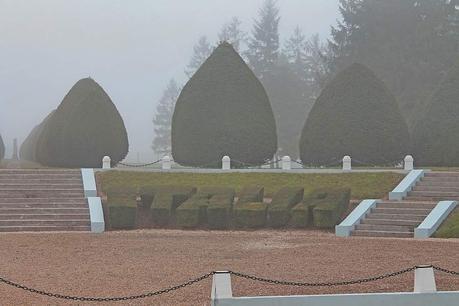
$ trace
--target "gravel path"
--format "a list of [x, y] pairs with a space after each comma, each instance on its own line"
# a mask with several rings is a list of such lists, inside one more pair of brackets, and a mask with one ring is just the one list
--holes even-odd
[[[311, 231], [272, 231], [236, 232], [161, 230], [110, 232], [100, 235], [61, 233], [21, 233], [0, 234], [0, 276], [33, 287], [64, 294], [94, 296], [128, 295], [158, 290], [214, 270], [232, 270], [272, 278], [303, 281], [334, 281], [371, 276], [395, 271], [418, 264], [432, 264], [459, 271], [459, 239], [451, 240], [431, 239], [420, 242], [412, 239], [336, 238], [330, 233]], [[361, 292], [410, 291], [413, 286], [413, 272], [393, 279], [365, 284], [331, 288], [297, 288], [269, 285], [233, 278], [233, 295], [261, 295], [316, 294]], [[129, 305], [209, 305], [211, 284], [210, 278], [200, 283], [166, 295], [133, 302]], [[95, 304], [74, 303], [42, 297], [0, 284], [0, 305], [91, 305]], [[440, 290], [459, 290], [459, 278], [437, 273], [437, 285]], [[114, 305], [126, 305], [125, 301]]]

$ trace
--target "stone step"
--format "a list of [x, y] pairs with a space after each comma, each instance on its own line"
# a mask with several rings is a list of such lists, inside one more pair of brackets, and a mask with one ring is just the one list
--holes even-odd
[[81, 179], [81, 174], [54, 174], [50, 175], [36, 174], [1, 174], [0, 172], [0, 180], [16, 179], [17, 180], [22, 179], [26, 180], [31, 179], [50, 179], [54, 180], [65, 179]]
[[42, 220], [38, 219], [30, 220], [25, 220], [21, 219], [15, 220], [0, 220], [0, 227], [5, 226], [90, 226], [89, 218], [85, 219], [69, 220]]
[[412, 191], [421, 192], [446, 192], [459, 193], [459, 186], [455, 186], [455, 187], [441, 185], [435, 186], [431, 186], [421, 185], [417, 184], [412, 190]]
[[365, 220], [378, 219], [378, 220], [382, 219], [387, 220], [399, 220], [416, 221], [421, 222], [425, 219], [426, 215], [421, 215], [403, 214], [401, 215], [397, 214], [377, 213], [372, 213], [366, 217]]
[[356, 230], [360, 230], [381, 231], [401, 232], [405, 232], [414, 233], [414, 226], [410, 226], [396, 225], [390, 224], [384, 225], [386, 224], [360, 224], [356, 226]]
[[37, 232], [58, 231], [91, 231], [91, 230], [90, 226], [53, 226], [47, 225], [49, 226], [0, 226], [0, 232]]
[[0, 208], [87, 208], [88, 204], [82, 201], [78, 203], [0, 203]]
[[77, 204], [81, 203], [85, 203], [88, 201], [82, 196], [78, 197], [68, 198], [55, 198], [51, 197], [43, 198], [26, 198], [22, 197], [12, 198], [4, 198], [0, 197], [0, 204], [4, 203], [6, 204], [21, 203], [19, 204], [34, 203], [42, 203], [46, 204], [61, 203]]
[[89, 212], [89, 207], [85, 208], [0, 208], [0, 214], [88, 214]]
[[459, 178], [459, 170], [458, 172], [454, 172], [444, 171], [439, 172], [427, 171], [429, 172], [425, 172], [424, 177], [452, 177]]
[[378, 203], [376, 207], [381, 208], [412, 208], [429, 209], [433, 209], [437, 204], [437, 202], [433, 201], [382, 201]]
[[0, 193], [0, 198], [44, 198], [48, 197], [53, 198], [59, 197], [66, 198], [80, 198], [84, 196], [83, 190], [50, 190], [46, 191], [40, 190], [31, 190], [11, 191], [13, 190], [8, 191], [2, 190]]
[[456, 181], [458, 182], [452, 181], [440, 181], [434, 180], [428, 181], [422, 180], [416, 184], [416, 186], [420, 186], [439, 187], [459, 187], [459, 180]]
[[404, 238], [413, 238], [413, 233], [409, 232], [388, 231], [384, 231], [366, 230], [355, 230], [350, 234], [353, 236], [374, 237], [383, 237]]
[[365, 224], [386, 225], [392, 225], [405, 226], [416, 227], [423, 221], [417, 220], [413, 220], [393, 219], [378, 219], [376, 218], [372, 219], [366, 218], [361, 221], [361, 224]]
[[81, 174], [81, 170], [79, 169], [0, 169], [0, 175], [15, 174], [22, 174], [20, 175], [31, 174], [49, 175], [58, 174]]
[[76, 178], [63, 178], [65, 179], [59, 178], [54, 179], [46, 177], [44, 178], [32, 178], [28, 179], [20, 178], [0, 178], [0, 185], [11, 184], [24, 185], [33, 184], [31, 185], [37, 184], [35, 185], [56, 184], [82, 184], [82, 180], [80, 177]]
[[407, 215], [420, 215], [427, 216], [431, 211], [431, 209], [408, 208], [383, 208], [375, 207], [377, 208], [373, 208], [371, 212], [374, 213], [379, 214], [377, 213], [384, 214]]
[[459, 197], [459, 192], [455, 192], [437, 191], [410, 191], [408, 194], [408, 196], [419, 197]]
[[13, 191], [32, 190], [41, 190], [45, 191], [50, 190], [80, 190], [83, 188], [83, 184], [81, 183], [57, 184], [59, 183], [45, 183], [41, 184], [20, 184], [22, 185], [16, 184], [0, 184], [0, 193], [3, 191], [8, 191], [15, 190]]
[[89, 220], [89, 214], [0, 214], [0, 220]]
[[459, 201], [459, 196], [454, 197], [448, 196], [449, 197], [441, 196], [409, 196], [405, 198], [405, 200], [414, 201], [424, 201], [428, 200], [437, 202], [446, 200]]

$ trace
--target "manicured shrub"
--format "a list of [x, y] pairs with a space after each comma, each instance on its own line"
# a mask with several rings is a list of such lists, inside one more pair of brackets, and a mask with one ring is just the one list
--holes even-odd
[[291, 214], [291, 208], [303, 200], [304, 188], [300, 187], [284, 187], [275, 194], [273, 198], [271, 203], [268, 208], [268, 225], [272, 227], [280, 227], [285, 226], [288, 222], [290, 218]]
[[245, 203], [237, 204], [233, 212], [234, 220], [234, 224], [236, 227], [247, 228], [258, 228], [266, 226], [267, 209], [268, 207], [266, 203], [260, 202], [253, 202], [251, 203]]
[[172, 154], [175, 161], [183, 165], [192, 166], [201, 166], [205, 165], [219, 167], [223, 156], [228, 155], [234, 160], [250, 164], [263, 164], [266, 160], [271, 159], [277, 148], [276, 124], [269, 100], [264, 88], [260, 82], [231, 45], [225, 42], [219, 45], [184, 87], [177, 101], [172, 120]]
[[414, 130], [414, 137], [415, 161], [417, 165], [424, 166], [440, 166], [455, 167], [459, 166], [459, 123], [458, 119], [459, 113], [459, 61], [450, 71], [447, 76], [441, 83], [439, 87], [432, 97], [430, 103], [424, 116], [421, 117]]
[[259, 202], [263, 202], [264, 196], [264, 187], [258, 186], [249, 186], [251, 187], [246, 187], [240, 192], [239, 196], [238, 203], [244, 203]]
[[21, 160], [36, 161], [36, 156], [37, 146], [38, 140], [45, 126], [49, 119], [54, 114], [55, 110], [54, 110], [38, 125], [35, 127], [21, 145], [19, 154]]
[[232, 211], [235, 193], [234, 192], [228, 193], [214, 196], [209, 200], [209, 204], [207, 208], [207, 216], [208, 224], [209, 228], [214, 229], [224, 229], [228, 228], [231, 224], [232, 215]]
[[108, 220], [106, 220], [110, 229], [131, 229], [136, 227], [137, 211], [137, 204], [136, 199], [138, 191], [138, 188], [132, 187], [117, 186], [104, 191], [107, 197], [102, 200], [108, 214]]
[[[220, 199], [225, 196], [229, 198], [234, 197], [234, 189], [223, 187], [203, 187], [196, 194], [186, 201], [176, 209], [176, 221], [177, 225], [186, 228], [191, 228], [206, 224], [208, 220], [207, 208], [211, 202], [211, 199], [215, 196], [219, 196], [212, 204], [212, 206], [217, 206], [217, 203], [225, 204]], [[211, 221], [212, 225], [215, 226], [218, 221]], [[222, 213], [216, 213], [220, 217]], [[212, 215], [213, 218], [216, 215]]]
[[5, 153], [5, 148], [3, 140], [0, 134], [0, 159], [1, 161], [4, 157]]
[[100, 167], [102, 159], [105, 155], [111, 156], [113, 165], [124, 159], [128, 151], [128, 139], [124, 123], [118, 111], [105, 91], [93, 79], [87, 78], [77, 82], [68, 93], [54, 113], [46, 122], [38, 139], [36, 149], [36, 161], [44, 165], [55, 167], [78, 168], [86, 167], [91, 168]]
[[389, 163], [400, 161], [410, 150], [409, 132], [406, 124], [399, 110], [396, 100], [383, 83], [371, 70], [360, 64], [354, 64], [340, 72], [324, 89], [311, 110], [303, 129], [300, 142], [300, 157], [304, 163], [318, 166], [338, 162], [346, 155], [350, 155], [353, 159], [362, 163], [385, 165]]
[[154, 224], [158, 225], [163, 226], [170, 224], [175, 216], [176, 209], [183, 203], [191, 197], [196, 192], [196, 188], [190, 187], [170, 186], [172, 187], [159, 187], [157, 191], [151, 206], [151, 213]]
[[326, 228], [332, 228], [340, 222], [342, 214], [347, 210], [349, 206], [350, 196], [351, 190], [344, 188], [342, 189], [336, 189], [320, 190], [316, 192], [316, 199], [311, 198], [311, 202], [307, 203], [312, 210], [313, 224], [315, 227]]
[[310, 220], [312, 220], [312, 217], [310, 213], [308, 205], [303, 202], [301, 202], [292, 208], [291, 213], [291, 218], [290, 223], [293, 227], [302, 228], [306, 227], [310, 224]]

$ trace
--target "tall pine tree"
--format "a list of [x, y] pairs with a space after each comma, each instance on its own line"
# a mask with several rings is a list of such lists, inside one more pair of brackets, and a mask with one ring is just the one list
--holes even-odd
[[268, 76], [273, 70], [279, 55], [279, 33], [278, 28], [280, 19], [279, 15], [279, 11], [275, 0], [265, 0], [259, 12], [258, 18], [255, 22], [251, 38], [249, 39], [248, 48], [246, 55], [249, 64], [257, 76], [262, 80]]
[[155, 136], [152, 147], [155, 153], [163, 155], [171, 153], [171, 122], [176, 102], [180, 93], [180, 89], [175, 80], [171, 79], [163, 93], [162, 97], [160, 99], [157, 107], [155, 116], [153, 120], [154, 126]]
[[185, 73], [190, 79], [193, 75], [199, 68], [205, 60], [209, 57], [212, 52], [212, 48], [209, 42], [208, 41], [206, 36], [202, 36], [198, 41], [193, 48], [193, 54], [190, 61], [185, 70]]
[[220, 41], [225, 41], [231, 44], [235, 50], [239, 52], [242, 46], [242, 45], [246, 43], [246, 34], [241, 28], [241, 21], [237, 17], [233, 17], [230, 22], [224, 24], [218, 36]]

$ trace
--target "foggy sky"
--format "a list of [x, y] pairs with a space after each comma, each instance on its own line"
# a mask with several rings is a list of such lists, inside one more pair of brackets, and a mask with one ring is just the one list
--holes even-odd
[[[41, 0], [0, 0], [0, 132], [10, 153], [13, 138], [18, 138], [20, 144], [31, 130], [36, 125], [51, 111], [56, 108], [73, 84], [80, 79], [90, 76], [100, 84], [110, 96], [124, 119], [129, 135], [131, 158], [139, 153], [143, 162], [152, 159], [151, 143], [154, 135], [152, 120], [157, 102], [170, 78], [175, 78], [181, 83], [187, 81], [183, 71], [191, 56], [193, 46], [200, 36], [207, 35], [211, 42], [216, 42], [221, 25], [236, 15], [242, 21], [244, 30], [250, 31], [258, 10], [263, 0]], [[318, 33], [324, 38], [328, 37], [331, 27], [339, 17], [338, 0], [277, 0], [281, 11], [280, 33], [282, 42], [290, 35], [296, 25], [300, 26], [307, 36]]]

